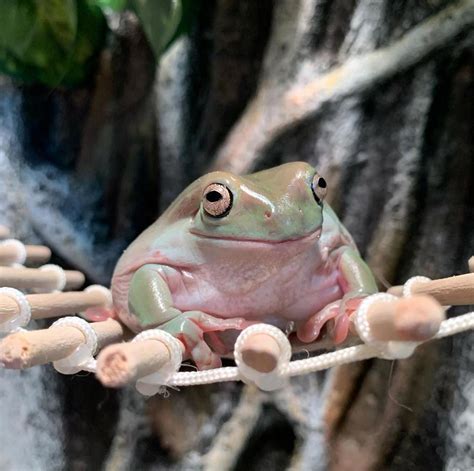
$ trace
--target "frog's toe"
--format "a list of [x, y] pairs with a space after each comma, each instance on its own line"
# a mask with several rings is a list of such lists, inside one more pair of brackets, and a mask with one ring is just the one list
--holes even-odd
[[332, 338], [335, 345], [338, 345], [344, 342], [347, 338], [349, 334], [350, 322], [350, 317], [345, 312], [341, 312], [335, 319], [333, 329], [332, 327], [331, 334]]
[[319, 336], [324, 325], [337, 316], [339, 312], [339, 302], [335, 302], [330, 304], [320, 311], [309, 318], [305, 323], [298, 327], [297, 332], [297, 336], [299, 340], [305, 343], [310, 343], [316, 340]]
[[185, 313], [191, 320], [197, 324], [202, 331], [206, 333], [213, 332], [220, 332], [230, 330], [236, 330], [240, 331], [257, 322], [249, 321], [243, 318], [217, 318], [199, 311], [190, 311]]
[[95, 322], [104, 321], [110, 318], [117, 318], [116, 312], [113, 308], [99, 307], [92, 307], [94, 308], [89, 308], [85, 310], [82, 314], [83, 318], [90, 322]]
[[330, 326], [328, 330], [334, 344], [339, 345], [347, 339], [349, 335], [351, 323], [351, 316], [356, 312], [366, 295], [359, 293], [349, 293], [343, 297], [339, 305], [339, 311], [333, 322]]
[[201, 341], [196, 344], [190, 351], [191, 358], [194, 362], [199, 370], [204, 370], [216, 368], [219, 368], [222, 364], [220, 357], [212, 351], [205, 341]]

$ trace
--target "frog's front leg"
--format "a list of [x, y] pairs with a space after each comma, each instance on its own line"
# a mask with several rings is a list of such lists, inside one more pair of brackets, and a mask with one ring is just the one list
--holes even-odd
[[152, 263], [139, 268], [132, 278], [128, 294], [129, 310], [135, 321], [139, 330], [146, 328], [158, 327], [180, 339], [185, 346], [186, 353], [185, 357], [189, 357], [195, 362], [199, 369], [205, 369], [217, 367], [221, 365], [220, 357], [212, 351], [204, 338], [204, 334], [233, 329], [241, 330], [250, 324], [243, 318], [221, 319], [199, 311], [192, 311], [182, 312], [174, 307], [171, 292], [165, 280], [167, 271], [174, 269]]
[[342, 343], [347, 337], [349, 333], [350, 323], [350, 318], [354, 314], [365, 297], [378, 292], [377, 284], [371, 271], [367, 264], [363, 261], [358, 252], [352, 248], [346, 248], [342, 254], [339, 262], [340, 284], [344, 294], [339, 307], [339, 312], [334, 321], [332, 333], [333, 340], [336, 345]]
[[365, 297], [378, 291], [375, 280], [368, 266], [362, 259], [356, 250], [347, 247], [340, 256], [338, 265], [339, 277], [338, 282], [343, 293], [342, 299], [336, 301], [326, 306], [320, 311], [311, 317], [303, 324], [298, 328], [297, 335], [300, 340], [307, 343], [312, 342], [317, 339], [320, 334], [322, 327], [326, 325], [335, 345], [342, 343], [348, 336], [350, 324], [350, 317], [357, 309]]

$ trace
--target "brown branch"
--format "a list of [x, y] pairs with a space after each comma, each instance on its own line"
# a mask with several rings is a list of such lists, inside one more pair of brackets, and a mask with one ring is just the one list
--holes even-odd
[[267, 87], [268, 83], [262, 83], [256, 96], [250, 103], [243, 115], [226, 140], [217, 155], [213, 169], [227, 170], [236, 173], [244, 173], [252, 169], [261, 157], [265, 147], [286, 129], [298, 122], [320, 111], [325, 104], [362, 92], [391, 77], [410, 68], [425, 59], [436, 50], [444, 45], [462, 31], [474, 23], [474, 0], [463, 0], [455, 3], [422, 22], [391, 45], [350, 59], [341, 65], [305, 84], [297, 84], [282, 95]]
[[266, 396], [254, 386], [245, 386], [241, 395], [239, 403], [235, 409], [232, 416], [220, 429], [209, 449], [202, 459], [202, 463], [205, 469], [213, 470], [222, 469], [232, 469], [235, 465], [244, 447], [248, 437], [254, 428], [261, 413]]

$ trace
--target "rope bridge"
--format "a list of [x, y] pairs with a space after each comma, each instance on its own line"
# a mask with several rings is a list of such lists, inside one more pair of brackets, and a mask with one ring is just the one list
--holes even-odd
[[[23, 369], [51, 362], [56, 370], [64, 374], [75, 374], [81, 371], [92, 372], [106, 387], [121, 387], [134, 382], [138, 391], [147, 396], [166, 392], [166, 386], [179, 387], [230, 381], [241, 381], [254, 384], [263, 390], [273, 390], [283, 387], [290, 377], [323, 370], [340, 365], [372, 358], [401, 359], [411, 356], [418, 345], [427, 341], [445, 337], [474, 328], [474, 311], [446, 320], [446, 306], [474, 304], [474, 258], [469, 259], [469, 269], [471, 273], [435, 280], [424, 277], [413, 277], [403, 285], [390, 288], [387, 293], [379, 293], [366, 297], [351, 318], [352, 329], [359, 343], [304, 359], [291, 360], [297, 348], [279, 328], [265, 324], [255, 324], [242, 331], [235, 342], [233, 357], [237, 366], [201, 371], [179, 371], [183, 363], [185, 348], [181, 341], [159, 328], [144, 331], [135, 336], [116, 320], [89, 322], [75, 315], [92, 308], [112, 308], [112, 295], [106, 287], [93, 285], [78, 291], [86, 279], [82, 273], [47, 263], [51, 255], [50, 248], [37, 245], [25, 245], [17, 239], [9, 239], [9, 230], [0, 225], [0, 332], [3, 338], [0, 342], [0, 364], [7, 369]], [[25, 330], [31, 320], [61, 317], [47, 329]], [[307, 345], [300, 345], [300, 350], [320, 349], [322, 345], [320, 341]]]

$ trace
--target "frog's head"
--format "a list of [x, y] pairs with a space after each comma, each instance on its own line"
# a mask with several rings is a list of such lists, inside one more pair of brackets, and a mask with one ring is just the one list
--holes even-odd
[[191, 232], [197, 235], [222, 239], [262, 241], [282, 241], [298, 239], [318, 232], [322, 224], [322, 205], [326, 190], [326, 182], [309, 164], [302, 162], [294, 162], [245, 176], [239, 176], [224, 172], [214, 172], [206, 175], [198, 180], [200, 192], [200, 204], [191, 226]]

